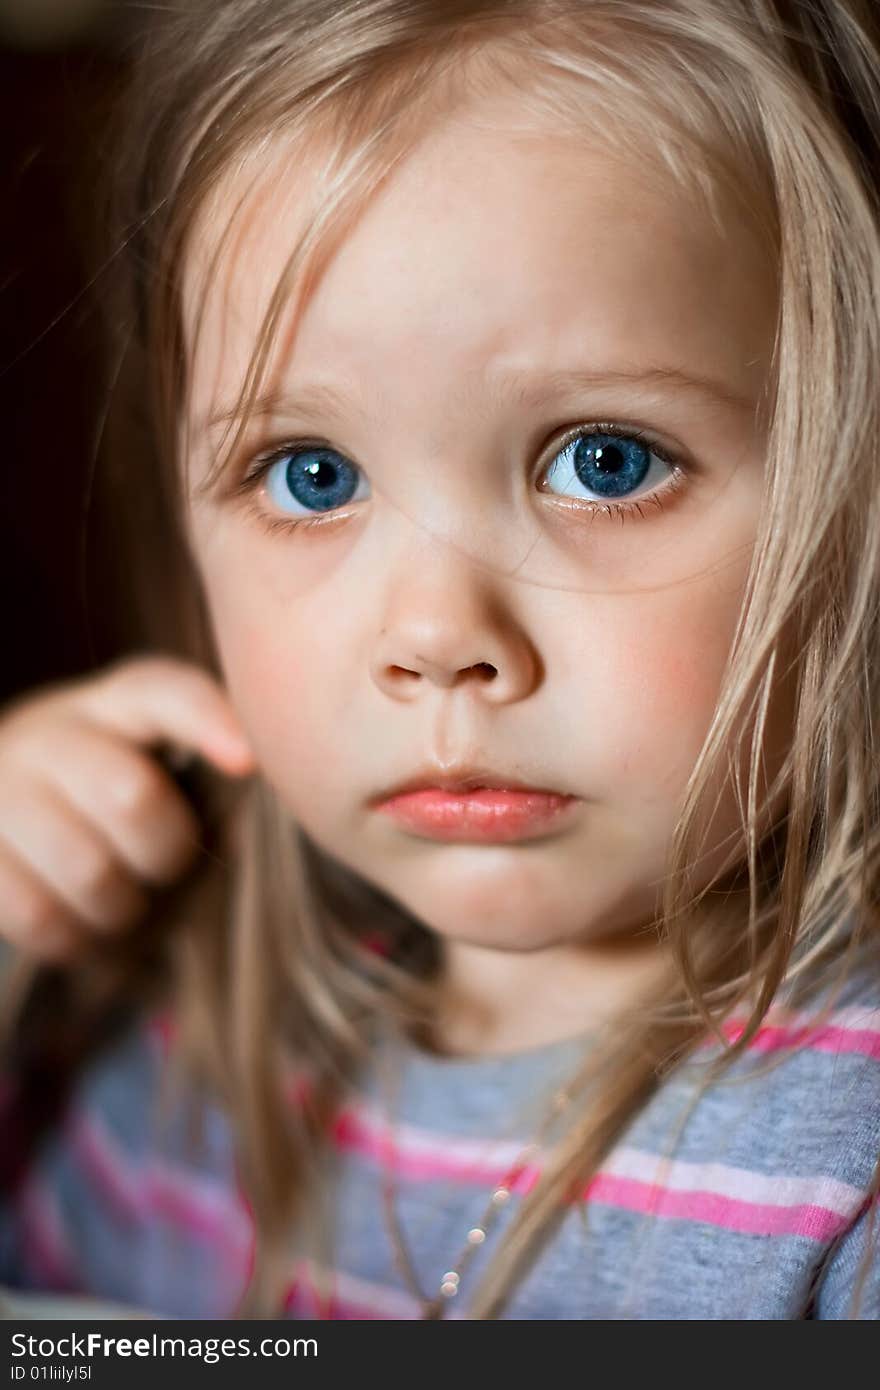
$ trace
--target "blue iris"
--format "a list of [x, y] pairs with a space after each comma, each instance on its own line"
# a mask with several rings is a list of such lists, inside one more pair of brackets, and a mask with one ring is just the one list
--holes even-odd
[[593, 492], [607, 498], [623, 496], [638, 486], [647, 474], [650, 465], [651, 451], [636, 438], [597, 433], [590, 433], [582, 436], [574, 442], [573, 465], [579, 481]]
[[335, 451], [324, 448], [313, 447], [301, 450], [291, 456], [284, 472], [285, 482], [290, 491], [303, 506], [325, 511], [344, 505], [351, 500], [358, 486], [358, 470], [344, 460]]

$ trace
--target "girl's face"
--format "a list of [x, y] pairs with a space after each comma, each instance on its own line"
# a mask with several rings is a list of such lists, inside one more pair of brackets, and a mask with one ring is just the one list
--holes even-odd
[[[230, 175], [195, 234], [187, 267], [185, 313], [205, 313], [191, 379], [190, 530], [229, 690], [264, 775], [311, 838], [449, 940], [518, 951], [612, 942], [650, 921], [682, 795], [710, 722], [740, 606], [761, 507], [764, 440], [757, 403], [768, 374], [776, 312], [775, 281], [737, 205], [722, 205], [724, 231], [652, 166], [536, 126], [528, 138], [507, 133], [522, 115], [499, 99], [443, 125], [391, 177], [336, 252], [295, 333], [279, 333], [265, 384], [274, 393], [229, 475], [211, 493], [199, 494], [224, 430], [204, 424], [236, 401], [265, 309], [315, 190], [305, 162], [277, 145], [218, 263], [208, 271], [226, 207], [235, 207], [254, 173]], [[430, 765], [471, 764], [579, 798], [560, 821], [532, 839], [476, 843], [435, 838], [403, 828], [372, 805], [378, 794]], [[601, 423], [631, 429], [611, 460], [627, 461], [630, 494], [646, 504], [623, 519], [596, 510], [595, 468], [578, 482], [565, 432]], [[651, 504], [675, 471], [653, 445], [691, 464], [686, 485], [660, 508]], [[272, 449], [276, 459], [251, 493], [234, 495], [233, 484]], [[326, 452], [296, 472], [288, 446], [319, 443]], [[728, 796], [712, 828], [718, 841], [739, 822]], [[674, 581], [652, 589], [653, 567]], [[561, 377], [577, 371], [594, 379], [578, 385]], [[705, 881], [725, 856], [705, 860]]]

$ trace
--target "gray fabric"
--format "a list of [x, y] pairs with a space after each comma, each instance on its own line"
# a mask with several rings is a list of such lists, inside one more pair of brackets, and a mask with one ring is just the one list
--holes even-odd
[[[712, 1047], [667, 1078], [615, 1148], [642, 1176], [617, 1176], [585, 1206], [571, 1208], [501, 1315], [511, 1319], [784, 1319], [845, 1317], [868, 1225], [862, 1210], [880, 1143], [880, 983], [873, 973], [857, 975], [837, 1007], [848, 1028], [778, 1061], [754, 1046], [700, 1102], [678, 1142], [672, 1178], [656, 1166]], [[30, 1193], [0, 1206], [0, 1282], [14, 1289], [68, 1289], [171, 1317], [232, 1317], [246, 1278], [245, 1214], [236, 1194], [231, 1137], [224, 1115], [211, 1108], [203, 1150], [187, 1155], [183, 1117], [161, 1135], [151, 1110], [162, 1054], [143, 1028], [134, 1025], [129, 1035], [86, 1070], [75, 1092], [71, 1122], [45, 1142], [32, 1172]], [[396, 1208], [422, 1289], [432, 1294], [486, 1208], [493, 1180], [433, 1171], [456, 1160], [456, 1144], [471, 1142], [489, 1161], [499, 1145], [530, 1133], [552, 1090], [571, 1070], [589, 1040], [574, 1040], [502, 1058], [441, 1059], [408, 1047], [394, 1055], [402, 1081], [393, 1123], [407, 1127], [408, 1172], [396, 1174]], [[396, 1266], [383, 1212], [386, 1163], [343, 1124], [329, 1167], [337, 1224], [335, 1317], [418, 1317], [421, 1310]], [[464, 1278], [447, 1316], [467, 1318], [469, 1294], [514, 1213], [517, 1197], [509, 1203]], [[48, 1212], [75, 1270], [71, 1280], [48, 1274], [37, 1237]], [[383, 1112], [382, 1072], [375, 1066], [363, 1077], [354, 1113], [373, 1135]], [[880, 1318], [880, 1258], [874, 1253], [860, 1317]], [[289, 1317], [316, 1316], [302, 1280], [290, 1298]], [[677, 1204], [673, 1210], [649, 1210], [652, 1181]], [[199, 1221], [179, 1219], [181, 1195]]]

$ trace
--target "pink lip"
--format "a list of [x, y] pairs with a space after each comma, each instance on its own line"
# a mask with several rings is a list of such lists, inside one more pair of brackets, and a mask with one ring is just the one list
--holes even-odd
[[378, 804], [376, 808], [389, 815], [403, 827], [429, 837], [449, 841], [502, 842], [536, 837], [556, 827], [564, 813], [579, 803], [578, 797], [526, 789], [516, 790], [485, 787], [463, 792], [451, 792], [438, 786], [398, 794]]

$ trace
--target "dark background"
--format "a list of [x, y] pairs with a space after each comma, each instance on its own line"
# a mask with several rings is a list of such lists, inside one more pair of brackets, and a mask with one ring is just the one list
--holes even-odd
[[94, 669], [120, 653], [123, 646], [114, 575], [126, 557], [112, 554], [112, 535], [100, 493], [101, 451], [105, 447], [106, 367], [100, 315], [101, 282], [99, 248], [92, 224], [96, 183], [109, 139], [109, 114], [118, 98], [149, 15], [149, 6], [114, 4], [112, 0], [0, 0], [0, 184], [3, 213], [0, 240], [0, 410], [2, 449], [0, 500], [0, 609], [3, 636], [0, 669], [0, 704], [29, 688]]

